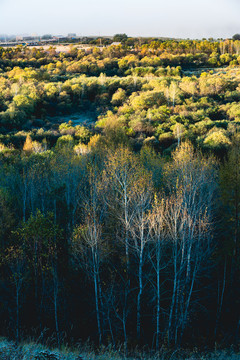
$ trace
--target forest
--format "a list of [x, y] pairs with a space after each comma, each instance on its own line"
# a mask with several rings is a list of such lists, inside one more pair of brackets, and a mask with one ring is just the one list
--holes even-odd
[[[226, 40], [169, 40], [129, 38], [120, 34], [116, 37], [122, 44], [109, 46], [92, 46], [83, 51], [72, 44], [67, 53], [57, 52], [53, 45], [47, 50], [22, 46], [0, 47], [0, 336], [18, 345], [27, 338], [61, 349], [64, 345], [89, 344], [96, 349], [110, 346], [113, 352], [118, 348], [123, 357], [137, 349], [156, 353], [173, 349], [209, 350], [230, 348], [239, 351], [240, 337], [240, 116], [240, 41], [238, 37]], [[34, 359], [56, 359], [41, 356]]]

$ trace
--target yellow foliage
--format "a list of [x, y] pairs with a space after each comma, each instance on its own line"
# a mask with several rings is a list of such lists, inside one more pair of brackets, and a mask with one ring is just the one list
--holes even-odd
[[30, 135], [28, 134], [27, 136], [23, 147], [23, 151], [30, 152], [34, 151], [33, 150], [33, 143]]

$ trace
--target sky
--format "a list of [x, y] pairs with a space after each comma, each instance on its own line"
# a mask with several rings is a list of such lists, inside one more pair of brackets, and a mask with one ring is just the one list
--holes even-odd
[[113, 35], [119, 33], [125, 33], [129, 36], [162, 36], [180, 38], [200, 38], [207, 37], [222, 38], [231, 37], [235, 34], [240, 32], [240, 0], [40, 0], [0, 0], [0, 34], [36, 34], [40, 35], [47, 34], [64, 35], [70, 33], [75, 33], [79, 35]]

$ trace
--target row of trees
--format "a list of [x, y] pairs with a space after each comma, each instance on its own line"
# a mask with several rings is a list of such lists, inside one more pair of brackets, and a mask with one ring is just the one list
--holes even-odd
[[[239, 259], [239, 140], [235, 138], [235, 144], [221, 168], [213, 157], [204, 157], [188, 143], [181, 143], [169, 162], [146, 147], [137, 155], [127, 147], [96, 144], [88, 154], [74, 155], [69, 148], [62, 148], [54, 153], [47, 151], [35, 156], [27, 148], [21, 158], [2, 156], [1, 163], [1, 310], [1, 331], [3, 335], [13, 336], [18, 340], [32, 328], [37, 328], [37, 333], [42, 337], [54, 333], [59, 346], [65, 330], [69, 340], [87, 336], [99, 343], [124, 343], [125, 352], [132, 345], [147, 343], [157, 349], [164, 343], [179, 345], [193, 341], [199, 344], [206, 342], [220, 341], [225, 332], [231, 341], [238, 340], [239, 314], [237, 299]], [[231, 306], [235, 315], [224, 322]], [[85, 327], [92, 319], [88, 334]]]

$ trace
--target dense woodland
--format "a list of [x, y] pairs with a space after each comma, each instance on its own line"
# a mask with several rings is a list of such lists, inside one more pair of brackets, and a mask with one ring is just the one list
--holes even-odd
[[[0, 334], [18, 342], [28, 336], [44, 341], [49, 336], [59, 346], [64, 343], [72, 344], [89, 339], [96, 345], [122, 346], [125, 352], [139, 345], [158, 350], [162, 347], [206, 347], [238, 345], [240, 338], [240, 251], [239, 226], [240, 208], [240, 40], [207, 40], [197, 41], [183, 40], [125, 39], [120, 46], [93, 47], [84, 51], [72, 46], [68, 53], [58, 53], [53, 46], [46, 50], [19, 46], [12, 48], [0, 48], [0, 316]], [[89, 121], [76, 121], [80, 115], [89, 116]]]

